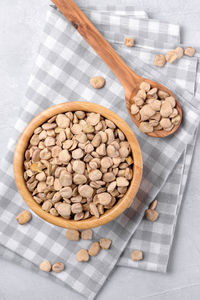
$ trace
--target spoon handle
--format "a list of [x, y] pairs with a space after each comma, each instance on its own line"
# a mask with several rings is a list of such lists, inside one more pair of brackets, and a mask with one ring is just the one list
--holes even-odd
[[138, 82], [141, 80], [139, 75], [133, 72], [124, 61], [116, 52], [111, 46], [108, 42], [97, 29], [88, 19], [76, 4], [73, 0], [52, 0], [56, 6], [63, 14], [69, 21], [78, 31], [86, 41], [96, 52], [108, 66], [120, 81], [124, 88], [126, 92], [131, 91], [138, 86]]

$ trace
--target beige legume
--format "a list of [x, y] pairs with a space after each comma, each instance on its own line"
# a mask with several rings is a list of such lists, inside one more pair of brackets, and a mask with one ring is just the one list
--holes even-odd
[[77, 261], [82, 262], [87, 262], [89, 259], [89, 255], [87, 250], [86, 249], [82, 249], [80, 250], [76, 253], [76, 257]]
[[93, 242], [89, 248], [88, 252], [90, 256], [95, 256], [99, 253], [100, 249], [100, 247], [99, 242], [94, 242], [94, 244]]
[[72, 229], [67, 229], [65, 235], [67, 238], [68, 239], [74, 241], [78, 241], [80, 238], [80, 234], [78, 230]]
[[31, 220], [32, 216], [30, 212], [27, 210], [22, 211], [21, 214], [20, 212], [16, 218], [17, 222], [22, 225], [26, 224], [27, 223]]
[[57, 210], [60, 215], [65, 218], [66, 217], [70, 216], [71, 212], [71, 205], [66, 203], [62, 203], [58, 206]]
[[99, 212], [97, 207], [92, 201], [92, 204], [91, 202], [89, 206], [90, 208], [90, 213], [96, 217], [97, 218], [99, 218], [100, 214], [99, 216]]
[[145, 211], [145, 215], [148, 220], [152, 222], [156, 221], [157, 220], [159, 215], [158, 212], [152, 209], [148, 209]]
[[103, 88], [105, 84], [105, 80], [104, 78], [100, 76], [95, 76], [97, 77], [93, 77], [90, 79], [90, 83], [93, 88], [98, 89]]
[[178, 56], [177, 51], [173, 50], [172, 51], [168, 51], [165, 56], [165, 57], [167, 61], [167, 62], [172, 63], [178, 58]]
[[93, 234], [93, 233], [91, 229], [86, 229], [88, 230], [83, 230], [81, 233], [81, 239], [84, 240], [92, 240]]
[[52, 267], [52, 271], [57, 272], [55, 273], [59, 273], [63, 271], [65, 267], [63, 263], [61, 262], [57, 262], [55, 263], [54, 263]]
[[178, 60], [179, 59], [183, 56], [184, 52], [182, 48], [180, 47], [178, 47], [173, 50], [176, 51], [177, 55]]
[[44, 260], [44, 261], [40, 263], [40, 270], [44, 271], [45, 272], [50, 272], [51, 270], [51, 265], [49, 261], [48, 260]]
[[105, 192], [103, 193], [98, 194], [98, 199], [100, 204], [105, 205], [103, 206], [110, 204], [110, 203], [112, 199], [111, 195], [108, 193]]
[[158, 66], [159, 67], [163, 67], [166, 63], [166, 59], [164, 55], [163, 54], [159, 54], [155, 56], [154, 61], [154, 65]]
[[139, 261], [143, 259], [143, 252], [139, 250], [134, 250], [131, 254], [131, 259], [134, 261]]
[[161, 99], [165, 99], [170, 96], [169, 95], [169, 94], [161, 90], [159, 90], [158, 93], [158, 97]]
[[101, 240], [100, 238], [99, 244], [100, 242], [100, 247], [105, 250], [108, 250], [111, 246], [112, 242], [113, 241], [107, 238], [102, 238]]
[[184, 51], [184, 54], [191, 57], [195, 54], [195, 49], [191, 47], [187, 47]]
[[56, 124], [57, 122], [58, 127], [62, 128], [66, 128], [69, 127], [70, 121], [68, 117], [67, 119], [67, 116], [63, 114], [59, 114], [56, 119]]
[[166, 129], [164, 128], [167, 128], [171, 126], [171, 122], [169, 118], [162, 118], [160, 122], [160, 126], [161, 124], [162, 128]]
[[172, 112], [172, 107], [170, 102], [166, 100], [166, 101], [163, 102], [161, 106], [160, 112], [161, 116], [165, 118], [169, 117]]
[[133, 47], [135, 42], [134, 39], [135, 38], [129, 37], [125, 37], [124, 41], [124, 45], [127, 47]]
[[150, 209], [155, 210], [157, 206], [158, 201], [157, 200], [153, 200], [149, 206]]

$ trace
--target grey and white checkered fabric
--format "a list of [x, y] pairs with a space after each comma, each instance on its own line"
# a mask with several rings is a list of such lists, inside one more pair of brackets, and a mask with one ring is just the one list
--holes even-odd
[[[172, 244], [178, 215], [188, 175], [196, 139], [197, 132], [196, 132], [193, 140], [186, 148], [163, 187], [156, 197], [158, 201], [157, 209], [161, 214], [159, 218], [159, 222], [149, 223], [148, 220], [144, 219], [140, 223], [137, 229], [119, 260], [117, 265], [122, 266], [132, 267], [145, 270], [162, 272], [166, 272], [170, 251]], [[138, 263], [130, 260], [130, 254], [133, 249], [141, 249], [145, 254], [144, 261]]]
[[[148, 19], [148, 16], [146, 12], [144, 11], [134, 9], [133, 6], [127, 6], [122, 8], [121, 6], [113, 5], [107, 5], [106, 7], [102, 7], [101, 3], [100, 5], [98, 5], [92, 6], [92, 5], [85, 7], [79, 7], [85, 12], [83, 13], [87, 14], [87, 12], [98, 12], [104, 15], [111, 15], [109, 14], [123, 16], [123, 15], [127, 16], [131, 16], [136, 18], [138, 19], [142, 18], [143, 19]], [[55, 5], [52, 5], [52, 7], [56, 8]]]
[[[40, 49], [28, 86], [25, 106], [21, 108], [21, 112], [8, 145], [8, 151], [0, 166], [0, 193], [1, 197], [0, 206], [0, 255], [36, 270], [42, 259], [48, 259], [53, 262], [58, 260], [65, 262], [66, 268], [62, 273], [45, 275], [61, 281], [89, 299], [93, 299], [101, 288], [116, 264], [144, 269], [164, 272], [166, 269], [178, 214], [192, 156], [199, 119], [198, 102], [194, 95], [199, 79], [196, 74], [198, 58], [184, 59], [170, 67], [165, 68], [161, 71], [152, 66], [152, 58], [156, 48], [156, 41], [170, 47], [171, 43], [180, 43], [179, 26], [146, 19], [146, 14], [139, 13], [140, 18], [136, 19], [137, 12], [128, 8], [128, 18], [125, 11], [120, 14], [120, 9], [116, 7], [115, 14], [110, 10], [102, 8], [100, 12], [93, 12], [91, 7], [85, 11], [104, 35], [110, 35], [110, 40], [117, 51], [138, 74], [159, 81], [170, 88], [181, 102], [185, 119], [179, 130], [174, 135], [164, 139], [154, 139], [141, 133], [131, 121], [125, 106], [123, 88], [113, 74], [62, 15], [52, 7], [48, 14]], [[107, 107], [117, 113], [129, 124], [136, 134], [142, 150], [144, 165], [143, 178], [140, 189], [131, 207], [114, 221], [94, 230], [95, 239], [105, 236], [113, 240], [112, 250], [108, 251], [101, 251], [97, 257], [91, 259], [89, 263], [81, 264], [76, 261], [75, 254], [81, 247], [88, 247], [89, 241], [81, 241], [77, 243], [66, 240], [63, 229], [46, 223], [35, 215], [30, 223], [25, 226], [18, 226], [15, 219], [16, 215], [26, 207], [15, 186], [12, 164], [15, 145], [20, 133], [31, 119], [37, 114], [49, 106], [63, 102], [77, 100], [95, 102]], [[148, 205], [156, 196], [159, 201], [158, 208], [160, 215], [158, 221], [153, 224], [143, 219], [144, 211]], [[129, 50], [124, 48], [111, 32], [117, 32], [122, 35], [132, 35], [141, 42], [140, 46]], [[104, 89], [96, 91], [88, 85], [90, 77], [101, 73], [106, 79], [106, 85]], [[129, 260], [130, 252], [135, 248], [139, 248], [145, 252], [145, 257], [143, 261], [136, 263]], [[144, 40], [151, 45], [143, 48]]]

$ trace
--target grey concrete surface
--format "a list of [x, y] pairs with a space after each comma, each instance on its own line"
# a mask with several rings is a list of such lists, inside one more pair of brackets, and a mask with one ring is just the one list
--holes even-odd
[[[180, 213], [167, 275], [124, 268], [116, 268], [101, 291], [97, 298], [105, 300], [112, 299], [118, 300], [122, 299], [129, 300], [149, 299], [154, 300], [200, 300], [200, 236], [199, 232], [200, 224], [200, 136], [199, 136], [184, 198]], [[0, 7], [0, 133], [1, 156], [5, 154], [7, 141], [17, 117], [20, 105], [22, 103], [28, 80], [37, 51], [47, 8], [49, 4], [48, 0], [0, 0]], [[12, 263], [0, 259], [0, 300], [11, 300], [15, 299], [26, 300], [49, 300], [60, 299], [80, 300], [84, 298], [67, 287], [62, 286], [21, 267]], [[200, 0], [170, 0], [166, 1], [160, 0], [109, 0], [109, 4], [132, 4], [147, 11], [151, 17], [181, 24], [182, 41], [190, 45], [200, 46]], [[77, 0], [78, 4], [85, 5], [98, 3], [98, 0]], [[101, 0], [105, 4], [108, 0]]]

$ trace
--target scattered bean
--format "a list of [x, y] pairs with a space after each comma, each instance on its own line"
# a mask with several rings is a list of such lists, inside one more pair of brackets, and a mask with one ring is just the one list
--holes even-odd
[[166, 59], [164, 55], [163, 54], [159, 54], [155, 56], [154, 61], [154, 65], [158, 66], [159, 67], [163, 67], [166, 63]]
[[158, 212], [152, 209], [148, 209], [145, 211], [145, 215], [148, 220], [152, 222], [156, 221], [157, 220], [159, 215]]
[[105, 79], [104, 78], [100, 76], [95, 76], [97, 77], [93, 77], [90, 79], [90, 83], [92, 87], [96, 89], [100, 89], [100, 88], [104, 87], [105, 83]]
[[157, 206], [158, 201], [157, 200], [153, 200], [149, 206], [149, 209], [155, 210]]
[[177, 49], [176, 47], [174, 51], [176, 51], [177, 55], [178, 60], [179, 59], [183, 56], [184, 52], [182, 48], [181, 47], [177, 47]]
[[88, 252], [90, 256], [96, 256], [99, 252], [100, 250], [100, 246], [99, 242], [96, 242], [92, 243], [92, 244], [89, 248]]
[[125, 37], [124, 41], [124, 45], [127, 47], [133, 47], [134, 45], [134, 39], [130, 37]]
[[165, 57], [167, 61], [167, 62], [172, 63], [178, 58], [178, 56], [177, 51], [173, 50], [172, 51], [168, 51], [165, 56]]
[[61, 262], [57, 262], [55, 263], [54, 263], [52, 267], [52, 271], [57, 272], [55, 273], [59, 273], [63, 271], [65, 267], [63, 263]]
[[77, 261], [82, 262], [87, 262], [89, 259], [89, 255], [87, 250], [86, 249], [82, 249], [80, 250], [76, 253], [76, 257]]
[[111, 246], [112, 242], [113, 241], [107, 238], [102, 238], [101, 240], [100, 238], [99, 244], [100, 242], [100, 247], [105, 250], [109, 249]]
[[78, 230], [72, 229], [67, 229], [65, 234], [67, 238], [68, 239], [72, 241], [78, 241], [80, 237], [80, 234]]
[[40, 263], [40, 270], [44, 271], [45, 272], [50, 272], [51, 270], [51, 265], [49, 261], [48, 260], [44, 260], [44, 261]]
[[27, 210], [22, 211], [21, 214], [20, 212], [16, 218], [17, 222], [22, 225], [26, 224], [27, 223], [31, 220], [32, 216], [30, 212]]
[[131, 254], [131, 259], [134, 261], [139, 261], [143, 259], [143, 252], [139, 250], [134, 250]]
[[191, 47], [187, 47], [184, 51], [184, 54], [191, 57], [194, 55], [196, 50], [195, 49]]
[[81, 233], [81, 239], [84, 240], [92, 240], [93, 234], [93, 233], [91, 229], [86, 229], [88, 230], [83, 230]]

